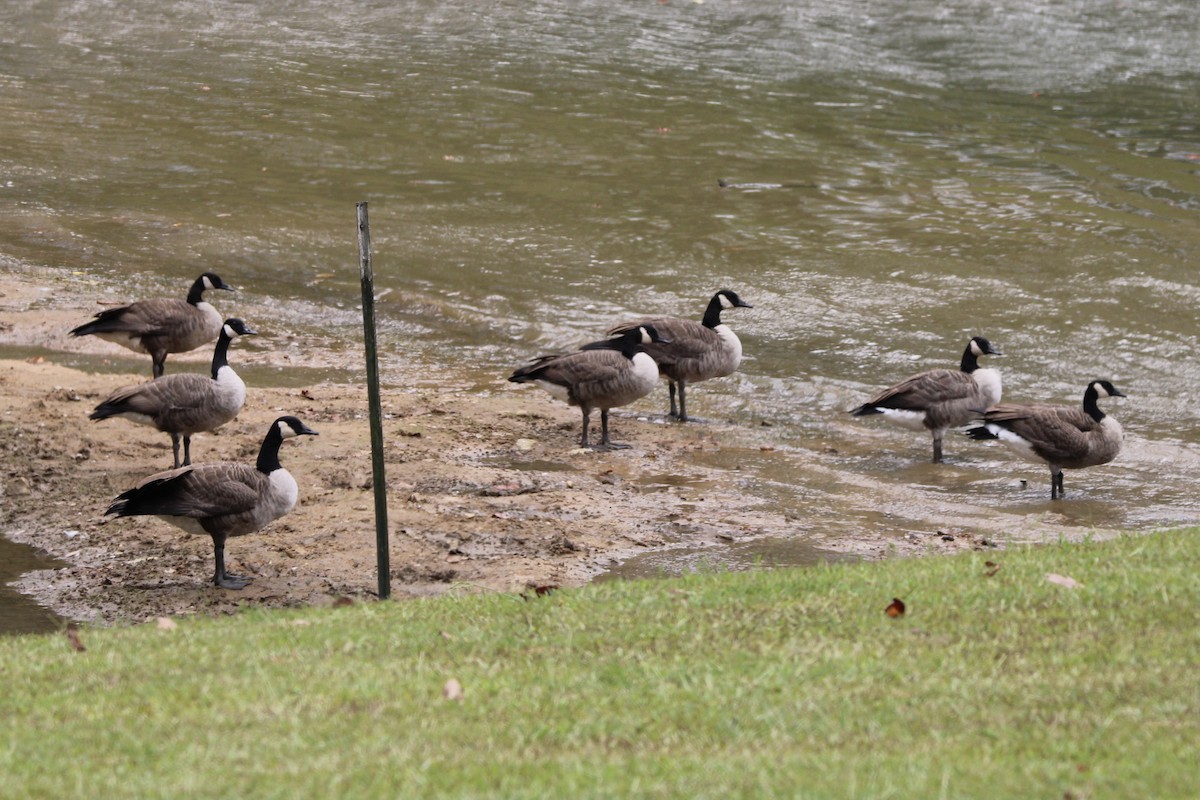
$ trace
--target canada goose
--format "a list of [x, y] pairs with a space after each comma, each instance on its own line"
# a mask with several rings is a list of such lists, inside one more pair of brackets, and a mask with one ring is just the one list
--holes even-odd
[[214, 586], [239, 590], [250, 582], [247, 578], [225, 573], [224, 546], [227, 538], [252, 533], [290, 512], [298, 500], [297, 482], [279, 462], [279, 450], [283, 439], [301, 435], [318, 435], [294, 416], [282, 416], [272, 423], [261, 446], [255, 466], [232, 462], [216, 462], [187, 466], [151, 475], [117, 497], [105, 513], [116, 516], [155, 515], [189, 533], [210, 535], [213, 541], [215, 563]]
[[[630, 446], [612, 442], [609, 437], [608, 421], [609, 409], [630, 403], [648, 394], [658, 381], [658, 370], [653, 359], [641, 349], [647, 344], [666, 341], [652, 325], [643, 325], [624, 332], [617, 337], [587, 344], [574, 353], [541, 356], [528, 365], [517, 369], [508, 380], [516, 383], [535, 382], [556, 397], [581, 408], [583, 420], [581, 446], [596, 449], [616, 449]], [[589, 417], [594, 407], [601, 410], [602, 438], [599, 445], [589, 444]]]
[[[720, 320], [722, 310], [739, 307], [752, 308], [751, 304], [743, 301], [733, 290], [720, 290], [712, 296], [700, 323], [671, 317], [656, 317], [620, 324], [607, 332], [611, 336], [639, 326], [653, 325], [669, 343], [653, 343], [645, 347], [646, 352], [656, 361], [659, 371], [668, 381], [670, 404], [669, 416], [683, 422], [688, 420], [686, 405], [686, 384], [731, 375], [738, 367], [742, 357], [742, 346], [736, 334]], [[676, 410], [676, 386], [678, 386], [679, 406]]]
[[[212, 431], [235, 418], [244, 404], [246, 393], [245, 384], [228, 363], [227, 356], [230, 341], [236, 336], [258, 334], [240, 319], [232, 318], [224, 323], [214, 351], [210, 378], [192, 373], [165, 375], [144, 383], [124, 387], [116, 391], [96, 407], [88, 418], [97, 421], [117, 416], [169, 433], [172, 441], [175, 468], [190, 465], [190, 439], [194, 433]], [[183, 442], [184, 459], [180, 464], [180, 438]]]
[[152, 355], [152, 376], [156, 378], [163, 374], [167, 354], [190, 351], [211, 341], [219, 334], [223, 319], [212, 306], [203, 300], [203, 292], [212, 289], [235, 291], [213, 272], [204, 272], [193, 284], [185, 301], [171, 298], [154, 298], [135, 302], [129, 305], [107, 309], [95, 315], [95, 319], [70, 331], [73, 336], [94, 335], [140, 353]]
[[1100, 411], [1097, 400], [1102, 398], [1127, 396], [1106, 380], [1095, 380], [1087, 385], [1081, 407], [1040, 404], [1023, 405], [1006, 403], [991, 406], [983, 413], [982, 424], [968, 429], [966, 434], [977, 440], [998, 439], [1019, 455], [1029, 460], [1047, 463], [1051, 473], [1051, 500], [1063, 497], [1063, 469], [1079, 469], [1109, 463], [1119, 454], [1123, 439], [1123, 430], [1118, 421]]
[[1002, 388], [1000, 373], [994, 369], [978, 368], [978, 358], [983, 355], [1002, 355], [985, 337], [977, 336], [971, 338], [964, 350], [959, 370], [938, 369], [922, 372], [880, 392], [868, 402], [852, 410], [854, 416], [882, 415], [891, 422], [912, 430], [929, 430], [933, 443], [933, 463], [943, 462], [942, 443], [945, 432], [950, 428], [964, 425], [978, 417], [979, 410], [999, 402]]

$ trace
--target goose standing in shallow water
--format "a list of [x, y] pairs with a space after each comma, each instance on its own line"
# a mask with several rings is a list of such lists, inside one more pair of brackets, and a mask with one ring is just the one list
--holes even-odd
[[[688, 420], [686, 405], [686, 384], [730, 375], [737, 369], [742, 358], [742, 347], [739, 338], [721, 319], [722, 310], [739, 307], [752, 308], [751, 304], [744, 302], [733, 290], [720, 290], [712, 296], [700, 323], [672, 317], [655, 317], [621, 324], [610, 329], [608, 335], [615, 335], [640, 326], [651, 325], [669, 342], [647, 344], [644, 349], [656, 362], [661, 375], [668, 379], [670, 403], [669, 416], [683, 422]], [[678, 411], [676, 407], [676, 390], [677, 386], [679, 398]]]
[[299, 498], [296, 480], [279, 462], [279, 450], [283, 439], [303, 435], [318, 435], [294, 416], [282, 416], [272, 423], [262, 444], [255, 466], [232, 462], [217, 462], [188, 466], [151, 475], [117, 497], [106, 511], [106, 515], [126, 516], [155, 515], [189, 533], [210, 535], [213, 541], [215, 565], [214, 586], [230, 589], [242, 589], [251, 580], [225, 572], [224, 547], [227, 538], [252, 533], [290, 512]]
[[219, 335], [223, 318], [203, 297], [204, 292], [211, 289], [235, 291], [213, 272], [205, 272], [193, 283], [186, 300], [167, 298], [153, 298], [99, 312], [93, 320], [69, 331], [74, 336], [94, 335], [140, 353], [149, 353], [152, 358], [152, 376], [156, 378], [163, 374], [167, 354], [189, 351], [207, 344]]
[[[97, 406], [88, 418], [97, 421], [113, 417], [122, 417], [139, 424], [149, 425], [171, 435], [175, 468], [191, 464], [190, 441], [195, 433], [212, 431], [235, 418], [243, 407], [246, 393], [245, 384], [228, 363], [228, 347], [234, 337], [257, 334], [240, 319], [232, 318], [224, 322], [214, 353], [210, 378], [199, 374], [182, 373], [158, 377], [149, 382], [122, 387]], [[180, 442], [182, 438], [184, 455], [182, 465], [180, 461]]]
[[891, 422], [911, 430], [931, 432], [933, 444], [933, 463], [943, 462], [942, 443], [946, 430], [964, 425], [979, 416], [979, 411], [1000, 401], [1002, 386], [999, 370], [979, 368], [978, 357], [985, 355], [1002, 355], [985, 337], [976, 336], [971, 338], [963, 354], [959, 370], [939, 369], [922, 372], [882, 391], [866, 403], [852, 410], [854, 416], [882, 415]]
[[[654, 361], [643, 349], [645, 345], [666, 341], [652, 325], [644, 325], [625, 331], [617, 337], [584, 345], [579, 351], [562, 355], [546, 355], [515, 371], [507, 380], [518, 383], [535, 382], [554, 396], [580, 408], [582, 413], [581, 446], [596, 449], [616, 449], [630, 446], [610, 441], [608, 423], [609, 409], [628, 404], [648, 394], [658, 381], [658, 369]], [[590, 412], [597, 407], [601, 412], [602, 438], [598, 446], [589, 443]]]
[[1051, 499], [1061, 499], [1063, 495], [1063, 470], [1084, 468], [1109, 463], [1119, 454], [1123, 440], [1123, 429], [1117, 421], [1100, 410], [1097, 401], [1102, 398], [1127, 396], [1106, 380], [1095, 380], [1089, 384], [1083, 396], [1082, 407], [1041, 404], [1022, 405], [1006, 403], [991, 406], [983, 413], [982, 424], [968, 429], [967, 435], [976, 440], [998, 439], [1023, 458], [1048, 465], [1051, 473]]

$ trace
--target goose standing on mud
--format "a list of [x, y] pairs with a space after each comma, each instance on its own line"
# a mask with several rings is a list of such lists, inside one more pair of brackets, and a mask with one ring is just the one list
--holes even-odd
[[[147, 382], [120, 388], [96, 407], [88, 418], [97, 421], [113, 417], [122, 417], [139, 424], [148, 425], [171, 435], [175, 468], [191, 464], [190, 441], [195, 433], [213, 431], [236, 417], [243, 407], [246, 394], [245, 384], [228, 363], [228, 346], [235, 336], [258, 334], [240, 319], [232, 318], [224, 323], [214, 351], [210, 378], [200, 374], [182, 373], [159, 377]], [[182, 465], [180, 461], [180, 442], [182, 438], [184, 455]]]
[[[653, 325], [643, 325], [625, 331], [614, 338], [587, 344], [574, 353], [541, 356], [529, 364], [516, 370], [507, 380], [518, 383], [535, 382], [556, 397], [580, 408], [582, 413], [581, 446], [601, 450], [625, 448], [630, 446], [610, 441], [608, 422], [610, 408], [626, 405], [648, 394], [658, 381], [658, 369], [653, 359], [643, 350], [647, 344], [666, 342]], [[602, 437], [598, 446], [589, 443], [590, 412], [597, 407], [601, 412]]]
[[869, 401], [851, 411], [854, 416], [882, 415], [891, 422], [911, 430], [931, 432], [933, 446], [933, 463], [943, 462], [942, 443], [946, 430], [964, 425], [978, 417], [980, 410], [1000, 402], [1002, 387], [999, 370], [979, 368], [978, 357], [985, 355], [1002, 355], [985, 337], [975, 336], [970, 339], [963, 354], [959, 370], [937, 369], [918, 373], [880, 392]]
[[[610, 336], [641, 326], [652, 325], [669, 342], [648, 344], [644, 349], [655, 361], [661, 374], [668, 380], [670, 403], [669, 416], [683, 422], [688, 420], [686, 405], [686, 384], [731, 375], [738, 367], [742, 358], [742, 347], [739, 338], [721, 319], [721, 311], [733, 308], [753, 308], [751, 304], [743, 301], [733, 290], [720, 290], [712, 296], [700, 323], [672, 317], [647, 318], [618, 325], [607, 331]], [[676, 408], [676, 387], [678, 387], [679, 404]]]
[[129, 305], [107, 309], [96, 314], [95, 319], [69, 331], [74, 336], [93, 335], [139, 353], [149, 353], [152, 358], [152, 376], [156, 378], [163, 375], [166, 357], [170, 353], [187, 352], [211, 342], [220, 333], [223, 318], [203, 297], [203, 292], [213, 289], [235, 291], [213, 272], [204, 272], [193, 284], [185, 301], [171, 298], [154, 298], [135, 302]]
[[189, 533], [211, 536], [214, 548], [215, 568], [213, 582], [219, 588], [242, 589], [251, 580], [225, 572], [224, 551], [225, 539], [255, 532], [291, 511], [299, 498], [296, 480], [279, 462], [279, 450], [283, 439], [303, 435], [318, 435], [294, 416], [282, 416], [272, 423], [262, 444], [255, 466], [233, 462], [215, 462], [183, 467], [151, 475], [117, 497], [106, 511], [106, 515], [126, 516], [155, 515]]
[[1051, 500], [1063, 498], [1063, 469], [1079, 469], [1109, 463], [1119, 454], [1123, 440], [1123, 429], [1116, 420], [1099, 410], [1098, 399], [1127, 396], [1106, 380], [1095, 380], [1088, 385], [1083, 396], [1082, 407], [1041, 404], [1001, 404], [990, 406], [982, 416], [982, 424], [968, 429], [967, 435], [976, 440], [998, 439], [1023, 458], [1048, 465], [1051, 473]]

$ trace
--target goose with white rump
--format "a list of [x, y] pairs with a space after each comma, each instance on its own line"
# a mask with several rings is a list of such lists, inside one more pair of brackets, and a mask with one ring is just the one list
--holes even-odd
[[[668, 380], [670, 404], [669, 416], [683, 422], [689, 420], [686, 403], [686, 388], [688, 384], [730, 375], [738, 368], [742, 359], [742, 345], [736, 334], [721, 319], [721, 311], [735, 308], [753, 308], [751, 304], [744, 301], [732, 290], [723, 289], [712, 295], [701, 322], [669, 317], [654, 317], [623, 323], [610, 329], [608, 335], [616, 335], [641, 326], [652, 325], [667, 341], [645, 345], [645, 351], [656, 361], [660, 374]], [[676, 392], [678, 387], [679, 404], [676, 408]]]
[[978, 359], [985, 355], [1003, 355], [983, 336], [973, 336], [963, 352], [959, 370], [935, 369], [916, 374], [895, 385], [881, 391], [870, 400], [851, 411], [854, 416], [882, 415], [888, 421], [910, 430], [930, 432], [933, 444], [933, 463], [943, 462], [943, 437], [949, 429], [965, 425], [978, 417], [979, 410], [1000, 402], [1002, 388], [999, 370], [979, 367]]
[[139, 353], [151, 354], [152, 360], [152, 376], [156, 378], [163, 375], [167, 354], [191, 351], [210, 342], [220, 334], [223, 318], [203, 297], [205, 291], [216, 290], [235, 291], [213, 272], [205, 272], [195, 280], [185, 300], [170, 298], [152, 298], [98, 312], [93, 320], [69, 331], [74, 336], [93, 335]]
[[1107, 380], [1094, 380], [1086, 387], [1081, 407], [1044, 404], [1000, 404], [991, 406], [983, 413], [981, 424], [967, 430], [967, 435], [976, 440], [999, 440], [1026, 460], [1048, 464], [1051, 474], [1051, 500], [1063, 498], [1063, 469], [1080, 469], [1109, 463], [1119, 454], [1123, 441], [1123, 428], [1115, 419], [1099, 410], [1098, 399], [1127, 396]]
[[[236, 417], [243, 407], [246, 395], [246, 385], [228, 363], [228, 348], [234, 337], [258, 334], [239, 318], [231, 318], [224, 323], [214, 351], [210, 377], [193, 373], [180, 373], [158, 377], [148, 382], [120, 388], [96, 407], [88, 418], [97, 421], [119, 416], [138, 424], [148, 425], [171, 435], [175, 468], [191, 464], [190, 450], [191, 438], [196, 433], [213, 431]], [[182, 438], [184, 457], [180, 463], [180, 442]]]
[[[659, 374], [655, 361], [644, 351], [647, 344], [667, 342], [651, 324], [628, 329], [615, 337], [585, 345], [575, 352], [559, 355], [545, 355], [516, 370], [507, 380], [518, 383], [536, 383], [554, 396], [580, 408], [582, 413], [581, 447], [599, 450], [629, 448], [629, 445], [611, 442], [608, 425], [609, 409], [624, 406], [648, 394], [657, 383]], [[589, 424], [591, 411], [598, 408], [601, 412], [602, 437], [598, 445], [589, 444]]]
[[215, 564], [213, 583], [220, 588], [241, 589], [251, 581], [247, 578], [226, 573], [224, 551], [227, 538], [245, 535], [259, 530], [293, 510], [298, 498], [298, 486], [294, 478], [279, 462], [279, 450], [284, 439], [317, 433], [294, 416], [281, 416], [272, 423], [262, 444], [255, 465], [232, 462], [215, 462], [187, 466], [151, 475], [117, 497], [105, 513], [121, 517], [147, 515], [157, 516], [190, 534], [207, 535], [212, 538]]

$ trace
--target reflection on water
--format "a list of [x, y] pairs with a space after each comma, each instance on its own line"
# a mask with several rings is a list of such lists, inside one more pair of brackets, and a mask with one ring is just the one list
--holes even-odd
[[33, 600], [11, 588], [8, 584], [27, 572], [65, 566], [25, 545], [14, 543], [0, 535], [0, 635], [19, 633], [35, 633], [52, 631], [59, 627], [61, 619], [51, 611], [37, 604]]
[[[1009, 356], [1000, 363], [1008, 400], [1076, 402], [1088, 379], [1110, 376], [1130, 397], [1112, 409], [1130, 435], [1118, 463], [1068, 479], [1068, 495], [1111, 503], [1084, 521], [1050, 513], [1053, 524], [1146, 527], [1200, 521], [1195, 490], [1200, 429], [1191, 398], [1199, 396], [1200, 129], [1197, 125], [1199, 16], [1185, 0], [1098, 4], [1085, 0], [750, 3], [369, 2], [352, 9], [330, 0], [183, 0], [177, 3], [28, 0], [0, 7], [0, 163], [0, 254], [92, 284], [95, 300], [180, 292], [205, 267], [242, 288], [224, 307], [272, 321], [303, 369], [249, 376], [272, 382], [361, 375], [343, 363], [359, 337], [355, 201], [370, 200], [384, 379], [398, 365], [427, 364], [471, 373], [461, 385], [495, 386], [513, 366], [542, 351], [577, 346], [634, 312], [699, 317], [711, 292], [729, 285], [756, 307], [728, 315], [748, 354], [740, 375], [698, 386], [689, 398], [697, 415], [753, 428], [765, 422], [774, 451], [728, 472], [787, 516], [914, 528], [963, 504], [1024, 529], [1048, 476], [991, 448], [947, 441], [948, 469], [919, 468], [929, 442], [845, 416], [875, 390], [921, 368], [954, 365], [969, 334], [984, 333]], [[860, 497], [882, 493], [883, 512]]]
[[717, 572], [807, 566], [823, 563], [855, 561], [855, 556], [823, 550], [799, 539], [764, 538], [751, 541], [713, 547], [686, 547], [646, 552], [629, 559], [598, 576], [596, 580], [633, 579], [677, 576], [694, 572]]

